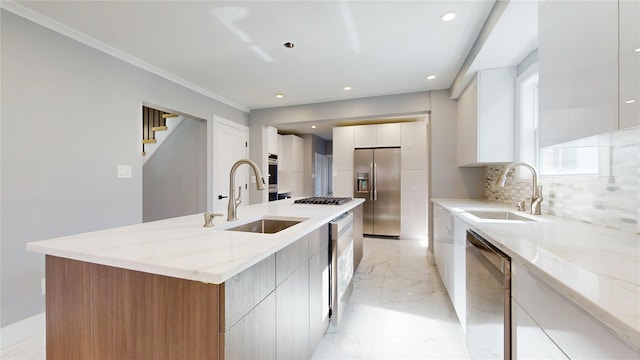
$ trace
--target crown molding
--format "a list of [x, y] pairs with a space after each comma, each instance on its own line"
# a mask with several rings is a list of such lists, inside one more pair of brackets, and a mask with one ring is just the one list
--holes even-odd
[[251, 110], [244, 106], [212, 92], [138, 58], [102, 42], [88, 35], [74, 29], [10, 0], [0, 0], [0, 8], [1, 8], [51, 30], [91, 47], [137, 67], [161, 77], [207, 97], [247, 113]]

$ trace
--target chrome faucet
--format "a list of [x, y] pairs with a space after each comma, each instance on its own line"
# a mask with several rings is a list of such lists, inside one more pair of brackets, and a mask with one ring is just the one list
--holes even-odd
[[257, 190], [265, 190], [265, 183], [259, 168], [258, 167], [255, 162], [247, 159], [241, 159], [236, 162], [232, 167], [230, 173], [230, 178], [229, 199], [227, 211], [227, 221], [233, 221], [237, 220], [236, 215], [237, 206], [241, 203], [241, 193], [242, 185], [238, 189], [238, 195], [236, 199], [235, 195], [235, 183], [234, 179], [237, 168], [243, 164], [249, 164], [253, 170], [256, 180]]
[[496, 184], [502, 187], [506, 186], [507, 175], [511, 169], [517, 166], [523, 166], [528, 168], [532, 173], [533, 182], [532, 184], [531, 207], [531, 215], [541, 215], [541, 204], [543, 199], [542, 192], [542, 186], [538, 186], [538, 177], [536, 169], [531, 165], [527, 163], [521, 162], [514, 162], [505, 165], [498, 179], [496, 180]]

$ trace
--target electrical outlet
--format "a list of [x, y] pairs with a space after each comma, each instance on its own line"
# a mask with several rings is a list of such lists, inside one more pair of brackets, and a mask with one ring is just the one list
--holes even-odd
[[46, 282], [45, 278], [42, 278], [41, 281], [41, 293], [43, 296], [46, 295]]

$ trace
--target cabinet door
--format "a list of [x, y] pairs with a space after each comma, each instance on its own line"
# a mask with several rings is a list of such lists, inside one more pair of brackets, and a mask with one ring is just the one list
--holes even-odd
[[220, 334], [222, 343], [220, 359], [276, 359], [276, 294], [273, 292], [268, 296], [225, 333]]
[[292, 170], [295, 172], [302, 172], [304, 164], [304, 140], [297, 136], [293, 135], [293, 146], [292, 153], [293, 165]]
[[390, 123], [388, 124], [383, 124], [375, 125], [376, 131], [376, 147], [394, 147], [401, 146], [402, 123]]
[[220, 285], [220, 304], [222, 311], [220, 319], [220, 331], [224, 332], [229, 329], [270, 293], [275, 289], [276, 283], [275, 268], [276, 260], [276, 256], [272, 255], [259, 263], [229, 279]]
[[454, 216], [453, 243], [453, 289], [451, 298], [455, 310], [459, 320], [462, 325], [463, 330], [466, 330], [466, 232], [468, 225], [462, 220]]
[[358, 126], [353, 126], [354, 130], [354, 142], [355, 148], [372, 148], [377, 146], [377, 129], [376, 125], [360, 125]]
[[402, 149], [401, 154], [401, 170], [411, 170], [427, 169], [427, 121], [420, 121], [418, 122], [401, 123], [401, 145]]
[[[334, 170], [352, 170], [353, 168], [354, 133], [354, 127], [349, 126], [347, 127], [337, 127], [333, 129], [333, 164]], [[351, 175], [349, 178], [349, 182], [351, 185]]]
[[277, 128], [269, 126], [268, 128], [267, 126], [267, 143], [268, 153], [273, 154], [278, 154], [278, 137]]
[[512, 296], [543, 330], [562, 350], [569, 358], [634, 359], [639, 358], [640, 353], [631, 348], [607, 326], [584, 309], [580, 307], [519, 264], [512, 261]]
[[281, 250], [278, 251], [275, 256], [276, 262], [275, 270], [276, 286], [278, 286], [296, 270], [308, 261], [308, 236], [305, 236]]
[[544, 332], [514, 299], [512, 302], [512, 354], [514, 359], [569, 359], [561, 350]]
[[620, 129], [625, 129], [631, 127], [640, 125], [640, 1], [619, 1], [619, 63], [620, 97], [619, 101], [620, 111]]
[[433, 208], [434, 214], [434, 255], [437, 268], [443, 282], [446, 287], [447, 269], [447, 260], [446, 256], [447, 252], [447, 240], [449, 236], [446, 222], [448, 221], [448, 211], [435, 203]]
[[308, 257], [304, 262], [293, 274], [277, 287], [276, 292], [276, 332], [277, 336], [276, 347], [278, 359], [304, 359], [309, 358], [309, 306]]
[[540, 2], [538, 18], [539, 38], [539, 146], [543, 147], [612, 131], [618, 129], [618, 1], [544, 1]]
[[328, 243], [309, 259], [309, 343], [310, 348], [309, 355], [312, 355], [322, 338], [329, 325], [329, 293], [328, 283], [329, 279], [328, 270]]

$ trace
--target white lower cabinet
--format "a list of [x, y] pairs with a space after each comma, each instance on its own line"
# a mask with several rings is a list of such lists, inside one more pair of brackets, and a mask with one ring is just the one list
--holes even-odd
[[514, 359], [566, 359], [568, 358], [561, 350], [545, 333], [516, 301], [512, 299], [512, 355]]
[[[634, 350], [624, 342], [609, 328], [590, 314], [531, 273], [523, 266], [512, 261], [512, 296], [515, 300], [537, 325], [569, 358], [576, 359], [588, 358], [609, 359], [640, 359], [640, 353]], [[516, 340], [517, 346], [526, 341], [522, 336], [516, 321]]]
[[466, 231], [468, 227], [467, 223], [457, 217], [453, 217], [453, 275], [452, 273], [453, 288], [450, 292], [451, 300], [459, 320], [462, 325], [463, 331], [466, 331]]
[[453, 262], [451, 222], [451, 217], [448, 211], [444, 208], [434, 203], [433, 209], [434, 213], [434, 256], [437, 268], [444, 286], [449, 290], [449, 272]]

